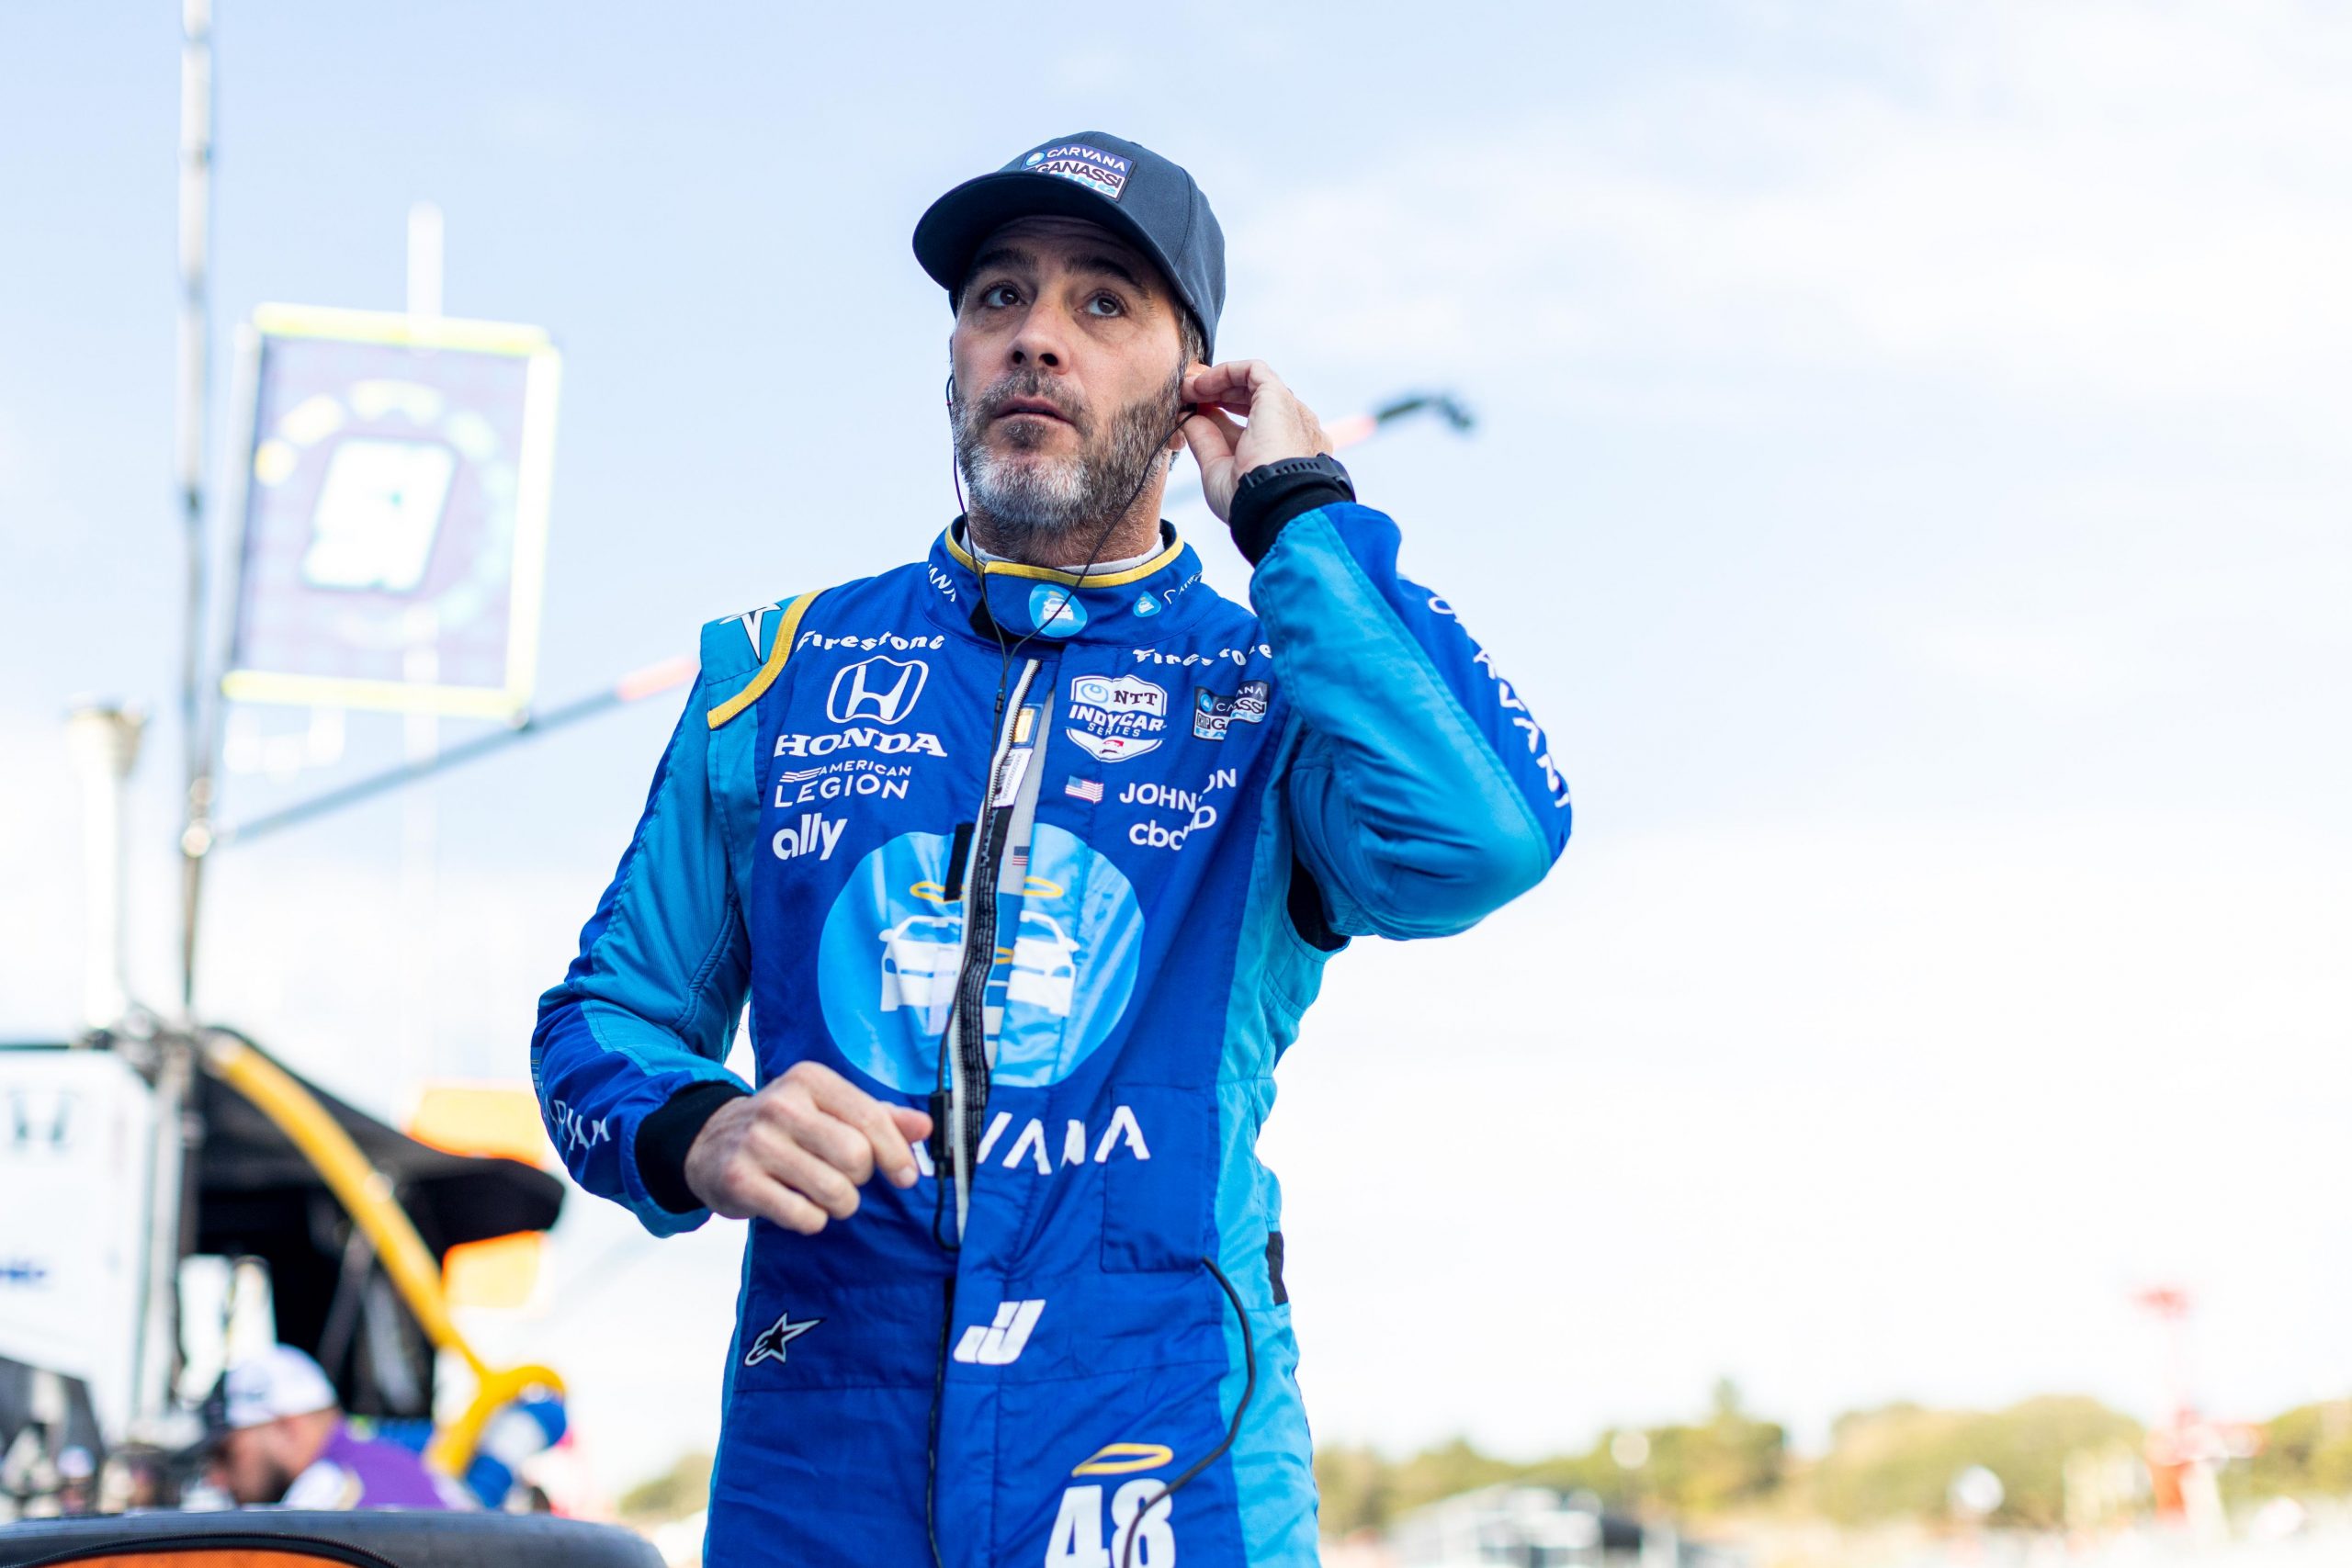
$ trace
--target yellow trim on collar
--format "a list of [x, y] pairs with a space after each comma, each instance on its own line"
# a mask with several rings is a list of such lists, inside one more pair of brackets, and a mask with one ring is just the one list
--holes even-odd
[[956, 539], [951, 527], [944, 536], [947, 548], [961, 564], [982, 577], [999, 575], [1087, 588], [1115, 588], [1142, 581], [1172, 565], [1184, 547], [1181, 536], [1175, 536], [1165, 549], [1134, 569], [1106, 575], [1084, 574], [1020, 563], [993, 561], [983, 568]]
[[777, 630], [775, 644], [761, 669], [741, 693], [714, 708], [707, 715], [707, 725], [712, 731], [719, 728], [751, 706], [773, 685], [789, 659], [800, 622], [819, 592], [813, 591], [794, 598], [786, 609]]

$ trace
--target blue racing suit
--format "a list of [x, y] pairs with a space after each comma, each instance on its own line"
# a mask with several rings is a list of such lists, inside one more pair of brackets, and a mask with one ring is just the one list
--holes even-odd
[[706, 1221], [679, 1170], [693, 1132], [742, 1086], [721, 1064], [745, 1001], [759, 1080], [811, 1059], [941, 1123], [910, 1190], [872, 1181], [858, 1213], [808, 1237], [760, 1220], [750, 1224], [709, 1516], [707, 1560], [720, 1565], [924, 1564], [1139, 1568], [1283, 1568], [1317, 1562], [1316, 1493], [1283, 1279], [1279, 1188], [1253, 1150], [1274, 1098], [1273, 1068], [1348, 935], [1423, 938], [1460, 931], [1544, 877], [1568, 835], [1568, 795], [1544, 734], [1442, 598], [1398, 575], [1395, 524], [1336, 495], [1257, 531], [1250, 612], [1202, 583], [1197, 555], [1173, 536], [1140, 567], [1091, 577], [973, 558], [952, 527], [922, 563], [719, 620], [703, 629], [699, 682], [656, 773], [642, 818], [564, 980], [543, 997], [531, 1062], [549, 1130], [574, 1179], [667, 1235]]

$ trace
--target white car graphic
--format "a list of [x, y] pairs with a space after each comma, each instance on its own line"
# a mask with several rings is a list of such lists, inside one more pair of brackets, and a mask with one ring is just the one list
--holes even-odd
[[[886, 1014], [905, 1007], [926, 1010], [951, 1001], [961, 949], [961, 916], [910, 915], [878, 934], [884, 946], [880, 963], [880, 1008]], [[1019, 1001], [1066, 1019], [1074, 1003], [1077, 944], [1053, 918], [1040, 911], [1024, 910], [1021, 918], [1022, 931], [1011, 950], [1009, 969], [991, 976], [987, 990], [1001, 991], [1004, 1001]], [[1001, 1001], [989, 1008], [991, 1028]]]
[[[1023, 910], [1020, 932], [1014, 943], [1006, 993], [1008, 1001], [1020, 1001], [1041, 1008], [1057, 1017], [1067, 1018], [1072, 1008], [1076, 977], [1074, 960], [1079, 946], [1050, 916], [1039, 911]], [[1033, 934], [1032, 926], [1043, 927], [1044, 934]]]
[[944, 1005], [952, 995], [961, 947], [961, 916], [910, 915], [880, 933], [883, 950], [880, 964], [880, 1008], [887, 1014], [903, 1006], [928, 1010], [936, 1000]]

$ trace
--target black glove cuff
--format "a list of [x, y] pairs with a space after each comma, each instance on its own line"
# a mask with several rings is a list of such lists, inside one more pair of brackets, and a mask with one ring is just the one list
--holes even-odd
[[730, 1081], [702, 1081], [682, 1089], [640, 1122], [634, 1152], [641, 1181], [650, 1194], [666, 1212], [687, 1214], [705, 1206], [686, 1183], [684, 1168], [687, 1153], [712, 1115], [733, 1099], [744, 1097], [746, 1091]]
[[1284, 459], [1255, 468], [1242, 477], [1233, 496], [1228, 524], [1237, 546], [1254, 567], [1271, 551], [1282, 528], [1297, 516], [1320, 507], [1356, 499], [1353, 486], [1345, 468], [1330, 456]]

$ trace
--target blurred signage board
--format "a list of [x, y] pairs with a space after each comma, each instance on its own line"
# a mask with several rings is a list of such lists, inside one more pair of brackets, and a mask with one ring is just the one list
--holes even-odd
[[251, 425], [232, 651], [221, 689], [228, 699], [514, 719], [528, 707], [534, 683], [560, 360], [544, 331], [531, 326], [274, 305], [256, 310], [241, 361]]
[[0, 1049], [0, 1358], [84, 1381], [102, 1432], [119, 1435], [128, 1424], [147, 1258], [148, 1173], [152, 1164], [153, 1094], [144, 1081], [113, 1051], [13, 1046]]

